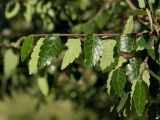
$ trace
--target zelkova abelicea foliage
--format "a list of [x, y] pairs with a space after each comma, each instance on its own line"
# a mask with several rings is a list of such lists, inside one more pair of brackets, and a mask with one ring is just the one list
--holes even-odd
[[[51, 34], [46, 35], [41, 38], [35, 44], [36, 37], [34, 34], [26, 37], [23, 42], [20, 53], [22, 62], [28, 58], [29, 60], [28, 69], [29, 67], [29, 74], [35, 74], [38, 72], [43, 70], [51, 65], [56, 63], [56, 61], [60, 56], [63, 57], [60, 67], [62, 71], [68, 67], [73, 63], [78, 61], [83, 60], [84, 66], [89, 68], [93, 68], [98, 66], [103, 73], [108, 73], [108, 76], [106, 76], [106, 86], [108, 95], [113, 96], [119, 99], [118, 103], [113, 106], [116, 107], [117, 112], [121, 112], [135, 110], [139, 116], [140, 115], [144, 114], [147, 108], [146, 105], [150, 102], [149, 95], [150, 80], [152, 76], [160, 81], [160, 77], [153, 72], [148, 64], [150, 60], [155, 62], [156, 64], [160, 66], [160, 29], [159, 24], [156, 17], [153, 12], [148, 6], [152, 6], [155, 0], [148, 0], [148, 3], [144, 0], [138, 0], [139, 7], [140, 9], [135, 10], [133, 15], [130, 15], [125, 23], [124, 30], [119, 34], [109, 35], [111, 34], [106, 35], [90, 33], [91, 34], [79, 34], [71, 36], [67, 38], [67, 42], [62, 42], [63, 34]], [[147, 17], [147, 29], [138, 33], [134, 33], [135, 22], [140, 18]], [[43, 94], [47, 97], [48, 91], [48, 87], [46, 82], [44, 82], [46, 78], [45, 77], [41, 77], [38, 79], [40, 88]], [[8, 12], [8, 8], [10, 4], [7, 7], [6, 13], [7, 19], [13, 16], [18, 12], [20, 4], [16, 3], [14, 13]], [[43, 82], [45, 85], [44, 89], [42, 86]], [[98, 25], [101, 29], [101, 25], [99, 22]], [[142, 55], [143, 51], [145, 54]], [[104, 24], [102, 20], [102, 24]], [[30, 21], [30, 19], [27, 20]]]

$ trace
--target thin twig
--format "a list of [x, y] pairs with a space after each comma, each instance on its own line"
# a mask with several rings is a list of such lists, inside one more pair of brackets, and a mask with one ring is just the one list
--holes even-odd
[[[58, 36], [67, 37], [84, 37], [88, 34], [70, 34], [60, 33], [46, 34], [42, 34], [44, 33], [40, 34], [32, 34], [33, 37], [45, 37], [51, 35], [56, 35], [57, 34]], [[94, 35], [101, 36], [99, 37], [106, 36], [111, 37], [115, 37], [122, 34], [123, 33], [101, 33], [103, 34], [94, 33]], [[156, 35], [155, 32], [135, 32], [137, 33], [132, 33], [128, 35], [134, 35], [139, 36], [148, 35], [152, 36]]]
[[130, 1], [132, 0], [125, 0], [128, 5], [131, 9], [136, 10], [138, 8]]

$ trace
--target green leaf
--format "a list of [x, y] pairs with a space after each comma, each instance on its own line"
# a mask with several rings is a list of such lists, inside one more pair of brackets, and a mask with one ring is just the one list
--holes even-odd
[[100, 59], [100, 57], [102, 54], [102, 49], [103, 45], [102, 47], [102, 42], [100, 38], [100, 37], [97, 36], [92, 34], [88, 34], [86, 37], [85, 41], [84, 42], [84, 53], [87, 67], [88, 66], [92, 66], [96, 64]]
[[156, 48], [149, 48], [148, 51], [148, 53], [153, 60], [156, 60], [155, 52], [154, 49]]
[[138, 81], [137, 81], [134, 92], [133, 97], [134, 105], [137, 112], [137, 113], [141, 115], [143, 112], [145, 108], [146, 102], [146, 92], [145, 87], [143, 83], [144, 82]]
[[144, 70], [143, 74], [142, 75], [142, 80], [146, 83], [149, 88], [150, 85], [150, 75], [148, 71], [149, 70]]
[[141, 36], [137, 39], [136, 40], [136, 46], [135, 44], [136, 51], [143, 50], [148, 48], [147, 45], [147, 44], [143, 36]]
[[14, 0], [10, 1], [8, 1], [6, 6], [5, 9], [5, 15], [7, 19], [9, 19], [17, 15], [20, 10], [20, 3], [18, 1]]
[[9, 49], [5, 51], [3, 62], [4, 71], [4, 75], [5, 79], [8, 79], [13, 73], [16, 69], [17, 66], [19, 62], [19, 56], [13, 53], [12, 49]]
[[114, 48], [116, 44], [116, 41], [112, 39], [107, 39], [109, 40], [105, 40], [101, 43], [103, 44], [102, 57], [100, 60], [100, 66], [102, 70], [104, 70], [111, 65], [112, 62], [113, 64], [114, 60], [113, 56], [114, 54]]
[[128, 19], [126, 24], [125, 27], [123, 34], [128, 34], [132, 33], [133, 29], [134, 29], [134, 25], [133, 16], [130, 16]]
[[108, 16], [107, 12], [101, 12], [96, 16], [95, 21], [98, 27], [101, 29], [106, 25], [108, 20], [109, 20], [109, 14]]
[[52, 61], [52, 60], [56, 59], [59, 53], [60, 53], [61, 47], [61, 40], [59, 36], [57, 35], [51, 35], [47, 37], [43, 42], [43, 44], [40, 49], [38, 63], [38, 68], [41, 69], [45, 66], [48, 65], [50, 65]]
[[126, 62], [126, 59], [124, 57], [120, 56], [118, 59], [118, 65], [114, 68], [116, 69], [111, 70], [111, 71], [108, 76], [107, 83], [107, 90], [109, 95], [110, 95], [111, 87], [111, 81], [113, 73], [115, 70], [122, 66], [122, 64]]
[[153, 29], [153, 23], [151, 13], [147, 8], [146, 11], [148, 16], [151, 29], [152, 31]]
[[38, 69], [37, 65], [38, 63], [40, 48], [42, 46], [43, 42], [45, 39], [46, 38], [40, 38], [36, 44], [36, 46], [35, 46], [31, 55], [31, 58], [29, 62], [29, 74], [36, 74]]
[[95, 27], [95, 23], [91, 22], [88, 22], [83, 24], [81, 30], [82, 28], [83, 33], [87, 34], [95, 32], [94, 31]]
[[130, 93], [127, 93], [123, 92], [119, 105], [117, 107], [117, 112], [120, 112], [121, 108], [122, 109], [126, 102], [128, 98], [128, 94]]
[[28, 37], [24, 40], [21, 50], [21, 52], [20, 53], [22, 62], [26, 59], [32, 50], [33, 44], [34, 42], [33, 37], [31, 34], [30, 36], [26, 36]]
[[124, 86], [125, 88], [126, 79], [125, 70], [121, 68], [119, 68], [114, 71], [113, 72], [112, 78], [111, 79], [111, 83], [113, 87], [114, 92], [118, 95], [121, 96], [123, 92]]
[[142, 16], [147, 15], [146, 11], [142, 9], [135, 9], [137, 10], [133, 10], [132, 13], [134, 16], [135, 16], [144, 15]]
[[143, 0], [138, 0], [139, 4], [140, 9], [141, 8], [145, 8], [145, 1]]
[[135, 90], [136, 84], [138, 80], [136, 79], [131, 82], [132, 83], [130, 96], [131, 99], [130, 100], [131, 107], [130, 108], [132, 107], [132, 103], [133, 95]]
[[75, 39], [71, 38], [73, 39], [68, 39], [68, 43], [67, 41], [66, 45], [68, 48], [68, 49], [65, 54], [63, 59], [61, 68], [62, 70], [68, 66], [68, 65], [74, 61], [74, 59], [78, 58], [81, 52], [81, 44], [80, 39], [77, 39], [73, 38]]
[[128, 77], [129, 81], [133, 81], [133, 80], [137, 79], [138, 75], [139, 77], [140, 66], [142, 62], [141, 60], [133, 58], [133, 59], [128, 60], [130, 61], [130, 63], [126, 65], [126, 74]]
[[118, 42], [117, 41], [118, 49], [119, 51], [129, 53], [133, 51], [135, 47], [134, 48], [135, 43], [135, 39], [130, 35], [122, 34], [124, 35], [118, 36], [117, 40]]
[[49, 91], [49, 88], [47, 80], [45, 77], [40, 77], [37, 79], [37, 83], [40, 90], [44, 96], [47, 96]]

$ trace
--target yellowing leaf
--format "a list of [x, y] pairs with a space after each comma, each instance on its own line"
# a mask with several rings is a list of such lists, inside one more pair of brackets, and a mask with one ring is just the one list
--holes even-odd
[[33, 74], [37, 73], [38, 67], [37, 67], [39, 55], [41, 45], [42, 45], [44, 40], [46, 39], [44, 38], [40, 38], [37, 43], [33, 50], [32, 55], [31, 53], [31, 58], [29, 62], [29, 74]]
[[138, 0], [139, 4], [140, 9], [141, 8], [145, 8], [145, 1], [143, 0]]
[[37, 83], [40, 90], [44, 96], [47, 96], [49, 91], [48, 83], [46, 78], [42, 77], [40, 77], [37, 79]]
[[3, 65], [4, 69], [4, 73], [5, 79], [7, 79], [12, 75], [16, 68], [18, 64], [19, 60], [19, 56], [14, 53], [13, 53], [12, 49], [8, 49], [5, 53], [3, 62], [4, 66]]
[[128, 19], [126, 24], [125, 27], [123, 34], [127, 34], [132, 33], [133, 29], [134, 29], [134, 25], [133, 16], [130, 16]]
[[63, 60], [61, 68], [62, 70], [68, 66], [68, 65], [74, 61], [74, 59], [78, 58], [80, 53], [81, 53], [81, 44], [80, 39], [68, 39], [68, 43], [67, 41], [66, 45], [68, 48], [68, 50], [67, 50], [63, 59]]
[[114, 60], [113, 56], [114, 54], [114, 48], [116, 44], [116, 41], [114, 40], [108, 39], [110, 40], [108, 40], [103, 41], [102, 45], [103, 43], [102, 57], [100, 60], [100, 66], [102, 70], [103, 70], [107, 69], [105, 68], [111, 65], [112, 62], [113, 64]]
[[150, 75], [148, 71], [149, 70], [145, 70], [143, 73], [142, 78], [142, 80], [146, 83], [149, 88], [150, 85]]

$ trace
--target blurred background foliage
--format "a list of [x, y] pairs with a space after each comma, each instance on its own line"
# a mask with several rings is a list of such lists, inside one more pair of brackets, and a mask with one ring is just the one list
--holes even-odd
[[[121, 33], [126, 20], [133, 12], [128, 6], [125, 1], [119, 0], [1, 0], [0, 5], [0, 69], [0, 120], [74, 120], [112, 120], [125, 119], [122, 113], [117, 113], [115, 109], [110, 113], [111, 106], [119, 100], [107, 95], [106, 88], [107, 73], [102, 73], [97, 65], [94, 69], [86, 68], [81, 57], [76, 60], [73, 64], [63, 71], [60, 70], [60, 65], [64, 56], [65, 46], [63, 51], [59, 56], [51, 65], [35, 75], [29, 75], [27, 68], [28, 64], [27, 60], [23, 63], [19, 61], [19, 49], [14, 48], [16, 40], [23, 36], [36, 33]], [[150, 88], [154, 92], [152, 96], [159, 100], [160, 86], [154, 82], [156, 88]], [[136, 21], [134, 32], [137, 32], [143, 29], [140, 23]], [[160, 113], [159, 102], [155, 105], [149, 107]], [[138, 119], [131, 110], [129, 118], [131, 120]], [[154, 5], [155, 10], [160, 7], [159, 0]], [[141, 119], [146, 119], [146, 114], [144, 114]], [[137, 0], [133, 3], [138, 6]], [[64, 44], [67, 38], [63, 37]]]

